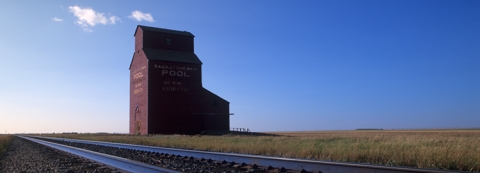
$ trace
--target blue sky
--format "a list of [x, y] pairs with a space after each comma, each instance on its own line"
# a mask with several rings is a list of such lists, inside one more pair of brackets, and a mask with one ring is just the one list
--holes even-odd
[[231, 102], [231, 127], [241, 127], [256, 131], [346, 130], [361, 128], [480, 128], [480, 1], [268, 1], [261, 1], [93, 1], [45, 1], [34, 3], [27, 1], [1, 1], [0, 6], [0, 53], [0, 133], [103, 132], [128, 133], [129, 67], [134, 49], [134, 33], [137, 24], [192, 32], [195, 36], [195, 52], [203, 63], [203, 86]]

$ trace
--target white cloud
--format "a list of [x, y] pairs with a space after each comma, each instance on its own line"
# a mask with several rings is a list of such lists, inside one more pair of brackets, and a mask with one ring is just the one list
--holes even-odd
[[114, 24], [117, 22], [115, 21], [120, 21], [120, 18], [116, 16], [112, 15], [109, 18], [105, 17], [104, 13], [100, 13], [95, 11], [91, 8], [87, 7], [86, 8], [82, 8], [78, 6], [69, 6], [69, 11], [73, 13], [75, 15], [74, 16], [78, 18], [76, 22], [75, 23], [84, 28], [84, 31], [90, 32], [92, 31], [91, 27], [93, 27], [98, 24], [102, 24], [105, 25], [110, 24]]
[[122, 20], [118, 17], [116, 16], [112, 16], [110, 17], [109, 18], [110, 22], [113, 24], [117, 23], [116, 22], [116, 21], [120, 21]]
[[64, 20], [56, 17], [53, 18], [52, 19], [52, 20], [58, 22], [62, 22]]
[[87, 27], [85, 27], [82, 29], [86, 32], [93, 32], [93, 30]]
[[152, 14], [146, 13], [142, 13], [141, 11], [135, 10], [135, 12], [134, 10], [130, 16], [128, 16], [128, 17], [138, 21], [146, 20], [144, 21], [154, 22], [154, 20], [152, 16], [150, 15]]

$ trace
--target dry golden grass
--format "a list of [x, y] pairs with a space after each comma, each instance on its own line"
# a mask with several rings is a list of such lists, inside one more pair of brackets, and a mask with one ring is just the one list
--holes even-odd
[[216, 151], [275, 156], [310, 159], [365, 163], [399, 166], [407, 166], [425, 168], [444, 169], [468, 171], [480, 171], [480, 130], [421, 130], [411, 131], [404, 130], [400, 131], [330, 131], [308, 132], [283, 132], [273, 133], [284, 136], [240, 136], [236, 135], [212, 136], [154, 135], [148, 136], [113, 135], [87, 135], [83, 134], [55, 135], [57, 137], [73, 138], [102, 141], [169, 147]]
[[12, 140], [14, 136], [12, 135], [0, 135], [0, 156], [3, 155], [3, 154], [6, 150], [8, 146], [8, 145]]

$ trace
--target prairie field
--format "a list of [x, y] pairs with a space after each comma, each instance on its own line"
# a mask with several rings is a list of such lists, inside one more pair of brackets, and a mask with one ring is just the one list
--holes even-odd
[[0, 156], [3, 155], [4, 151], [5, 152], [7, 148], [9, 143], [10, 143], [14, 136], [12, 135], [0, 135]]
[[273, 132], [268, 134], [275, 134], [279, 136], [232, 135], [213, 136], [199, 135], [190, 136], [184, 135], [151, 135], [143, 136], [108, 134], [58, 134], [49, 136], [113, 142], [179, 148], [225, 152], [229, 152], [260, 155], [333, 161], [378, 164], [384, 165], [456, 170], [480, 172], [480, 129], [472, 130], [371, 130], [337, 131], [288, 132]]

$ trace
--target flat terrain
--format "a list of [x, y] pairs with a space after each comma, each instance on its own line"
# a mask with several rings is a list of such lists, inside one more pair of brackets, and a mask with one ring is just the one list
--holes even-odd
[[310, 159], [346, 162], [366, 163], [397, 166], [407, 166], [425, 168], [444, 169], [468, 171], [480, 171], [480, 130], [377, 130], [335, 131], [293, 132], [279, 132], [271, 133], [279, 136], [269, 136], [228, 134], [219, 136], [203, 135], [188, 136], [182, 135], [158, 135], [138, 136], [111, 134], [57, 134], [49, 136], [82, 139], [156, 146], [181, 148], [213, 151], [228, 152]]

